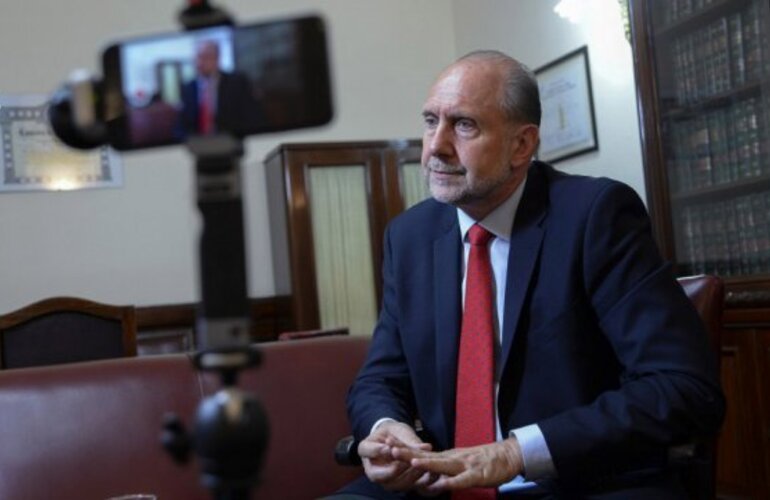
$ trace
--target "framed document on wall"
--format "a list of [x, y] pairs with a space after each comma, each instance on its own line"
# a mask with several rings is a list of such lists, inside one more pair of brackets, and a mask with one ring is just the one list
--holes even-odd
[[76, 150], [64, 145], [53, 134], [47, 122], [47, 96], [30, 94], [26, 95], [0, 95], [0, 183], [0, 192], [47, 190], [59, 191], [91, 188], [118, 187], [122, 185], [122, 172], [119, 158], [111, 148], [103, 146], [92, 151]]
[[541, 160], [553, 163], [593, 151], [599, 150], [596, 130], [587, 46], [584, 46], [535, 70], [538, 82], [543, 113], [540, 130], [541, 141], [537, 156]]

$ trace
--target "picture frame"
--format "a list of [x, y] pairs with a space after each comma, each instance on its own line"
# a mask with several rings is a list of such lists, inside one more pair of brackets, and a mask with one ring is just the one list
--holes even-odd
[[534, 71], [538, 81], [542, 110], [542, 117], [540, 129], [540, 143], [536, 158], [545, 162], [554, 163], [599, 150], [593, 101], [588, 50], [588, 46], [583, 46], [539, 68]]
[[40, 94], [0, 94], [0, 193], [38, 191], [64, 191], [99, 188], [116, 188], [122, 186], [122, 165], [115, 151], [106, 145], [91, 151], [75, 150], [65, 145], [53, 134], [47, 119], [48, 96]]

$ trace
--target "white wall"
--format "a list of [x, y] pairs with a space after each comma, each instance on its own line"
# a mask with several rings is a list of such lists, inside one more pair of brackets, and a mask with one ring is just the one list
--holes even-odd
[[[198, 213], [194, 206], [190, 157], [182, 148], [168, 148], [122, 155], [124, 170], [123, 188], [72, 192], [17, 193], [0, 194], [0, 312], [6, 312], [43, 297], [62, 294], [76, 295], [113, 303], [144, 305], [196, 301]], [[419, 136], [421, 130], [420, 109], [431, 80], [455, 55], [451, 4], [442, 0], [325, 0], [219, 0], [240, 22], [310, 12], [320, 12], [328, 20], [336, 91], [336, 119], [330, 126], [314, 130], [269, 135], [249, 140], [244, 161], [250, 296], [273, 295], [270, 242], [264, 178], [261, 161], [267, 152], [281, 142], [382, 139]], [[82, 67], [97, 70], [97, 52], [107, 41], [130, 36], [178, 29], [174, 16], [184, 1], [29, 0], [3, 3], [0, 23], [0, 94], [50, 93], [72, 69]]]
[[[314, 130], [269, 135], [249, 140], [244, 165], [250, 295], [256, 297], [273, 295], [270, 242], [262, 157], [280, 142], [383, 139], [421, 135], [420, 111], [426, 92], [438, 72], [455, 57], [476, 48], [498, 48], [536, 68], [582, 45], [588, 44], [600, 150], [557, 165], [567, 171], [614, 177], [630, 184], [645, 198], [630, 51], [618, 21], [602, 17], [617, 0], [580, 0], [587, 18], [576, 26], [552, 12], [557, 0], [309, 0], [219, 0], [241, 21], [321, 11], [329, 23], [336, 94], [336, 119], [330, 126]], [[0, 313], [46, 296], [68, 293], [114, 303], [145, 305], [196, 301], [198, 213], [194, 206], [190, 157], [181, 147], [123, 154], [124, 186], [118, 189], [60, 192], [0, 194]], [[74, 68], [98, 69], [97, 51], [111, 39], [177, 29], [175, 14], [184, 1], [27, 0], [3, 3], [0, 27], [0, 93], [49, 93]]]
[[557, 163], [557, 167], [567, 172], [615, 178], [632, 186], [644, 200], [645, 193], [631, 48], [624, 36], [617, 0], [575, 0], [568, 2], [578, 6], [577, 12], [583, 14], [583, 20], [575, 24], [555, 13], [553, 9], [559, 0], [453, 0], [454, 10], [456, 47], [459, 55], [481, 48], [501, 50], [518, 59], [534, 70], [584, 45], [588, 47], [599, 150], [595, 152]]

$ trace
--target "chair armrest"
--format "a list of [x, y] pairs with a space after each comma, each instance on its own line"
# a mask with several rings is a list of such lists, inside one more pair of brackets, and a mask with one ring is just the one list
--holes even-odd
[[342, 438], [337, 442], [334, 453], [335, 462], [340, 465], [347, 466], [358, 466], [362, 464], [361, 459], [357, 451], [358, 444], [352, 435], [349, 435]]

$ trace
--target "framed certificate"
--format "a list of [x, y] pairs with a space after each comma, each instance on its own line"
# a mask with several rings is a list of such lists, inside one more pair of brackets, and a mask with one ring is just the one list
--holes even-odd
[[0, 192], [44, 190], [67, 190], [91, 188], [117, 187], [122, 185], [122, 172], [117, 154], [110, 147], [104, 146], [92, 151], [81, 151], [70, 148], [59, 141], [50, 129], [47, 120], [47, 96], [38, 95], [0, 96]]
[[553, 163], [593, 151], [598, 150], [598, 145], [589, 68], [588, 47], [584, 46], [534, 71], [538, 80], [542, 109], [542, 117], [540, 131], [541, 142], [537, 156], [541, 160]]

